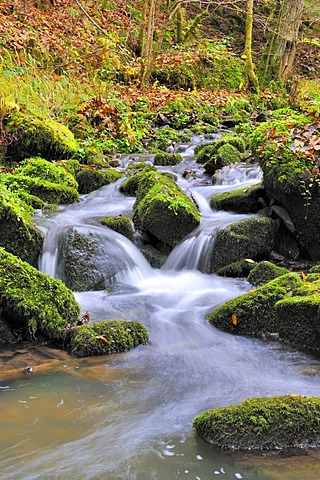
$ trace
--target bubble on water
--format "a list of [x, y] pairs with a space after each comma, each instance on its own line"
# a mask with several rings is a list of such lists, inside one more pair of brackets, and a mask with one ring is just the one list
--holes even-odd
[[199, 455], [196, 455], [197, 460], [203, 460], [203, 457], [202, 456], [198, 454]]
[[166, 449], [171, 449], [175, 448], [175, 445], [166, 445]]

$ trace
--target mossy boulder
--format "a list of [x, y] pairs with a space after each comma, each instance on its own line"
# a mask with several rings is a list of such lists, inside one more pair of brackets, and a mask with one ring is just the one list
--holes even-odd
[[191, 142], [191, 134], [187, 132], [180, 132], [170, 127], [164, 127], [156, 130], [148, 145], [148, 150], [156, 153], [160, 150], [165, 152], [169, 146], [170, 148], [173, 144], [178, 143]]
[[115, 215], [117, 216], [105, 217], [100, 219], [101, 224], [117, 232], [131, 240], [133, 239], [133, 232], [132, 221], [130, 217], [123, 215]]
[[53, 204], [70, 204], [76, 202], [79, 197], [78, 191], [74, 188], [62, 183], [55, 183], [35, 177], [26, 176], [18, 173], [14, 174], [7, 173], [3, 175], [4, 183], [11, 189], [16, 188], [33, 196], [40, 198], [43, 202]]
[[37, 270], [26, 262], [0, 248], [0, 266], [1, 270], [0, 281], [0, 299], [3, 317], [15, 328], [24, 328], [26, 334], [33, 339], [39, 335], [56, 342], [61, 342], [65, 336], [67, 324], [74, 325], [78, 320], [80, 309], [71, 291], [59, 280], [53, 279]]
[[210, 142], [211, 143], [197, 145], [194, 150], [196, 162], [203, 165], [207, 163], [216, 152], [217, 150], [215, 144]]
[[6, 157], [12, 162], [18, 162], [26, 158], [39, 156], [48, 160], [53, 160], [69, 158], [75, 154], [79, 147], [71, 131], [64, 125], [52, 119], [42, 120], [19, 115], [15, 115], [12, 119], [8, 126], [9, 132], [14, 140], [7, 147]]
[[159, 242], [171, 249], [200, 224], [200, 215], [193, 201], [184, 193], [180, 187], [161, 173], [150, 171], [151, 172], [136, 174], [140, 175], [136, 197], [136, 201], [133, 207], [138, 217], [142, 229], [155, 238], [155, 243]]
[[257, 263], [250, 259], [244, 259], [244, 258], [237, 261], [227, 265], [226, 266], [221, 268], [216, 271], [217, 275], [225, 277], [230, 277], [234, 278], [239, 277], [247, 277], [251, 271], [253, 269], [254, 269], [257, 264]]
[[239, 151], [232, 144], [227, 143], [218, 148], [216, 153], [213, 154], [210, 158], [204, 165], [204, 170], [209, 174], [214, 174], [218, 170], [225, 166], [241, 162], [241, 157]]
[[179, 153], [175, 153], [159, 152], [154, 155], [154, 165], [160, 166], [175, 165], [181, 162], [183, 158], [181, 154]]
[[247, 399], [239, 405], [233, 405], [226, 407], [213, 408], [202, 413], [193, 420], [193, 424], [199, 436], [209, 443], [223, 450], [240, 451], [258, 451], [263, 450], [276, 451], [290, 449], [294, 449], [301, 452], [301, 449], [316, 448], [320, 447], [320, 398], [312, 397], [304, 397], [296, 395], [285, 395], [276, 397]]
[[266, 283], [278, 277], [289, 273], [289, 270], [283, 267], [278, 266], [268, 261], [262, 261], [255, 265], [253, 269], [250, 272], [247, 278], [248, 282], [255, 286], [259, 286]]
[[50, 162], [46, 160], [39, 157], [32, 157], [34, 158], [29, 158], [21, 162], [18, 167], [14, 171], [14, 173], [24, 176], [35, 178], [39, 178], [48, 182], [58, 184], [62, 184], [75, 189], [79, 188], [74, 176], [70, 173], [63, 162]]
[[[314, 123], [310, 123], [310, 119], [306, 116], [288, 109], [272, 113], [273, 118], [269, 121], [261, 124], [249, 135], [249, 143], [255, 158], [261, 166], [264, 176], [264, 184], [269, 198], [276, 200], [277, 204], [286, 210], [291, 220], [295, 232], [294, 236], [298, 243], [301, 256], [315, 261], [320, 259], [320, 238], [318, 234], [320, 227], [319, 209], [320, 205], [319, 180], [319, 169], [317, 163], [317, 151], [313, 147], [313, 139], [318, 133]], [[304, 141], [301, 146], [301, 137]]]
[[151, 245], [147, 245], [141, 244], [143, 245], [139, 247], [141, 252], [153, 268], [155, 268], [160, 269], [165, 263], [168, 257], [168, 255], [160, 251], [156, 248]]
[[100, 170], [95, 168], [87, 167], [82, 167], [76, 174], [76, 179], [78, 183], [78, 189], [79, 193], [83, 194], [87, 194], [103, 186], [114, 182], [120, 178], [124, 177], [124, 174], [113, 168], [109, 168], [104, 170]]
[[239, 189], [229, 192], [222, 193], [215, 196], [210, 199], [210, 207], [216, 210], [232, 211], [238, 213], [256, 213], [264, 207], [266, 203], [266, 195], [264, 187], [263, 188], [260, 183], [259, 185], [252, 186]]
[[295, 289], [290, 297], [286, 297], [278, 301], [275, 306], [277, 316], [281, 321], [279, 324], [279, 335], [280, 339], [300, 349], [306, 349], [315, 352], [320, 352], [320, 346], [320, 279], [315, 274], [308, 276], [301, 286]]
[[102, 355], [123, 352], [141, 345], [146, 345], [149, 340], [147, 329], [140, 322], [134, 321], [120, 321], [111, 320], [91, 323], [86, 325], [78, 326], [71, 330], [71, 334], [70, 345], [72, 354], [78, 357], [83, 357], [97, 355]]
[[267, 257], [273, 246], [275, 236], [278, 230], [278, 223], [270, 218], [262, 216], [239, 221], [219, 231], [216, 237], [211, 257], [211, 271], [216, 271], [225, 266], [243, 258], [250, 258], [254, 260], [260, 260]]
[[59, 266], [59, 276], [72, 291], [83, 291], [102, 290], [108, 285], [119, 271], [127, 266], [122, 250], [114, 240], [114, 234], [109, 237], [98, 235], [97, 233], [74, 227], [70, 227], [64, 234], [60, 241], [59, 248], [60, 257], [62, 260]]
[[39, 255], [42, 251], [44, 235], [35, 225], [32, 221], [32, 217], [33, 209], [20, 198], [17, 193], [13, 193], [2, 183], [0, 183], [0, 246], [4, 247], [9, 252], [30, 263], [32, 265], [36, 267]]
[[126, 172], [129, 176], [120, 186], [120, 192], [128, 196], [135, 196], [138, 188], [139, 183], [143, 175], [138, 175], [142, 172], [146, 172], [145, 173], [150, 171], [157, 172], [157, 168], [152, 165], [143, 163], [144, 162], [139, 162], [136, 164], [132, 164], [128, 166]]
[[[287, 295], [290, 295], [298, 287], [302, 286], [302, 281], [297, 273], [289, 273], [273, 280], [258, 288], [236, 298], [228, 301], [208, 314], [206, 318], [213, 326], [227, 332], [239, 335], [255, 336], [260, 337], [266, 335], [278, 333], [283, 319], [277, 315], [276, 307], [276, 303]], [[294, 323], [291, 320], [291, 330], [295, 331]]]

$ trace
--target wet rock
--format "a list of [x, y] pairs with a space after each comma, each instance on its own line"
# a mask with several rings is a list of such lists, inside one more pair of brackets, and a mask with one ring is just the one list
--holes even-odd
[[219, 231], [216, 237], [211, 258], [211, 271], [216, 271], [225, 266], [243, 258], [250, 258], [254, 260], [259, 260], [267, 257], [272, 248], [278, 229], [278, 223], [271, 219], [266, 217], [258, 217], [239, 221]]
[[61, 241], [59, 249], [62, 261], [59, 265], [59, 271], [62, 279], [71, 290], [78, 291], [102, 290], [107, 286], [115, 275], [122, 269], [126, 267], [126, 262], [121, 249], [112, 239], [104, 238], [94, 233], [74, 227], [70, 227], [67, 231]]
[[265, 205], [266, 198], [265, 189], [260, 185], [253, 186], [239, 189], [229, 192], [225, 192], [215, 196], [210, 199], [210, 207], [217, 210], [232, 211], [238, 213], [256, 213], [262, 209]]
[[97, 322], [82, 326], [76, 327], [71, 330], [71, 341], [70, 343], [72, 354], [78, 357], [83, 357], [95, 355], [103, 355], [122, 352], [138, 346], [147, 344], [149, 339], [147, 330], [141, 322], [129, 321], [116, 321], [111, 320], [107, 321]]
[[316, 448], [320, 446], [319, 424], [320, 410], [320, 398], [310, 397], [304, 397], [296, 395], [285, 395], [276, 397], [247, 399], [239, 405], [232, 405], [228, 407], [220, 407], [205, 411], [193, 420], [193, 424], [199, 436], [209, 443], [223, 450], [240, 451], [294, 451], [298, 452]]

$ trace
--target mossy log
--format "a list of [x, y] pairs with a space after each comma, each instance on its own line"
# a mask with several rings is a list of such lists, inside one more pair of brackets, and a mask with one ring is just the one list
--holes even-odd
[[320, 443], [320, 398], [312, 397], [304, 397], [296, 395], [286, 395], [276, 397], [247, 399], [240, 404], [226, 407], [220, 407], [205, 411], [199, 415], [193, 420], [193, 424], [199, 436], [209, 443], [221, 449], [235, 451], [250, 451], [265, 450], [276, 451], [288, 449], [294, 449], [298, 450], [319, 447]]

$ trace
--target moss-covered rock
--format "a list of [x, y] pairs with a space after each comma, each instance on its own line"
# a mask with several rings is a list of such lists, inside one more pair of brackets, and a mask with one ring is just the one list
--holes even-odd
[[241, 162], [241, 157], [239, 151], [232, 144], [227, 143], [221, 146], [214, 155], [212, 155], [208, 161], [204, 164], [204, 168], [206, 172], [210, 174], [214, 174], [218, 170], [225, 166]]
[[300, 349], [305, 349], [316, 352], [320, 352], [320, 279], [313, 282], [308, 282], [309, 275], [307, 281], [303, 281], [303, 285], [294, 290], [291, 297], [281, 299], [275, 305], [277, 317], [279, 318], [279, 335], [280, 339]]
[[280, 267], [268, 261], [262, 261], [255, 265], [248, 275], [247, 279], [252, 285], [257, 286], [267, 283], [272, 280], [278, 277], [289, 273], [289, 270], [283, 267]]
[[157, 153], [159, 150], [166, 151], [166, 149], [176, 143], [191, 142], [191, 135], [187, 132], [180, 132], [170, 127], [163, 127], [165, 128], [160, 128], [155, 131], [153, 136], [149, 143], [148, 147], [149, 151]]
[[51, 119], [42, 120], [19, 115], [16, 115], [9, 124], [9, 132], [14, 140], [7, 147], [6, 157], [12, 162], [18, 162], [25, 158], [39, 156], [48, 160], [53, 160], [69, 158], [76, 153], [79, 147], [71, 131], [65, 126]]
[[254, 269], [257, 264], [257, 263], [249, 259], [244, 259], [244, 258], [240, 260], [227, 265], [226, 266], [221, 268], [216, 271], [217, 275], [225, 277], [230, 277], [234, 278], [238, 277], [242, 278], [243, 277], [247, 277], [253, 268]]
[[72, 293], [60, 280], [53, 279], [37, 270], [26, 262], [0, 248], [0, 298], [2, 314], [10, 323], [15, 325], [19, 328], [24, 327], [28, 335], [32, 338], [41, 335], [50, 340], [61, 342], [65, 336], [67, 324], [76, 324], [80, 311]]
[[74, 188], [68, 186], [64, 184], [55, 183], [36, 177], [31, 177], [19, 174], [13, 174], [7, 173], [3, 175], [3, 182], [11, 189], [17, 187], [20, 191], [24, 191], [29, 194], [38, 197], [46, 203], [57, 204], [70, 204], [76, 202], [79, 197], [78, 191]]
[[124, 176], [124, 174], [113, 168], [105, 169], [107, 170], [99, 170], [94, 168], [88, 167], [82, 167], [76, 174], [76, 179], [78, 183], [78, 189], [79, 193], [83, 194], [87, 194], [103, 186], [114, 182], [120, 178]]
[[14, 172], [20, 175], [35, 178], [39, 178], [47, 181], [51, 183], [60, 184], [76, 189], [79, 188], [74, 176], [65, 168], [65, 164], [62, 162], [57, 162], [53, 163], [39, 157], [32, 157], [34, 158], [29, 158], [21, 162]]
[[142, 323], [134, 321], [118, 321], [111, 320], [107, 321], [97, 322], [81, 326], [76, 327], [71, 330], [71, 338], [70, 343], [72, 354], [78, 357], [83, 357], [97, 355], [102, 355], [123, 352], [141, 345], [146, 345], [149, 340], [147, 331]]
[[194, 150], [196, 162], [201, 164], [203, 165], [207, 163], [216, 152], [216, 148], [215, 143], [208, 143], [206, 144], [201, 144], [196, 146]]
[[117, 216], [106, 217], [99, 219], [102, 224], [126, 237], [131, 240], [133, 239], [133, 230], [131, 218], [127, 216], [121, 215], [115, 215]]
[[139, 183], [143, 175], [138, 175], [142, 172], [155, 171], [156, 173], [157, 169], [153, 165], [142, 163], [144, 162], [139, 162], [136, 164], [132, 164], [128, 167], [126, 172], [129, 176], [120, 186], [120, 192], [128, 196], [135, 196], [138, 188]]
[[59, 266], [59, 273], [61, 278], [70, 289], [74, 291], [83, 291], [102, 290], [110, 283], [115, 275], [122, 269], [126, 267], [126, 260], [121, 249], [112, 237], [108, 238], [99, 236], [97, 233], [89, 232], [85, 229], [71, 227], [65, 233], [60, 242], [59, 249], [60, 256], [63, 260]]
[[31, 220], [33, 209], [24, 202], [19, 196], [8, 189], [4, 184], [0, 182], [0, 246], [4, 247], [9, 252], [28, 262], [33, 266], [37, 266], [38, 257], [42, 250], [44, 237], [42, 233], [34, 224]]
[[237, 222], [219, 231], [216, 237], [211, 257], [211, 271], [216, 271], [225, 266], [243, 258], [250, 258], [254, 260], [258, 260], [267, 257], [272, 248], [275, 236], [278, 229], [278, 224], [270, 218], [264, 217], [257, 217]]
[[209, 443], [221, 449], [236, 451], [275, 450], [294, 449], [298, 450], [319, 447], [320, 443], [320, 398], [310, 397], [304, 397], [296, 395], [287, 395], [270, 398], [261, 398], [247, 399], [239, 405], [234, 405], [227, 407], [220, 407], [205, 411], [194, 419], [193, 424], [199, 436]]
[[[258, 288], [225, 303], [208, 314], [206, 318], [211, 324], [220, 329], [227, 332], [239, 335], [260, 336], [278, 333], [283, 319], [277, 315], [275, 304], [287, 295], [293, 292], [298, 287], [303, 283], [297, 273], [291, 273], [277, 278]], [[291, 321], [291, 328], [294, 332], [294, 325]]]
[[151, 171], [147, 173], [140, 173], [139, 183], [136, 195], [136, 201], [133, 208], [139, 219], [142, 229], [146, 231], [163, 244], [167, 245], [171, 249], [200, 224], [200, 215], [194, 203], [176, 184], [160, 173]]
[[264, 207], [266, 203], [266, 196], [265, 189], [260, 184], [258, 185], [252, 186], [239, 189], [229, 192], [222, 193], [215, 196], [210, 199], [210, 205], [212, 209], [219, 210], [232, 211], [238, 213], [256, 213]]
[[142, 245], [140, 248], [141, 253], [142, 253], [153, 268], [161, 268], [165, 263], [168, 257], [167, 255], [161, 252], [157, 249], [151, 245]]
[[315, 261], [320, 259], [320, 238], [318, 234], [320, 227], [319, 208], [320, 210], [319, 171], [317, 160], [317, 154], [312, 139], [318, 135], [318, 130], [308, 117], [288, 109], [272, 113], [272, 119], [259, 125], [249, 136], [249, 144], [255, 157], [262, 169], [264, 176], [264, 183], [269, 199], [275, 199], [278, 205], [286, 210], [291, 221], [294, 232], [294, 236], [298, 243], [301, 256]]
[[183, 158], [181, 154], [179, 153], [160, 152], [155, 154], [154, 159], [154, 165], [160, 166], [175, 165], [181, 162]]

